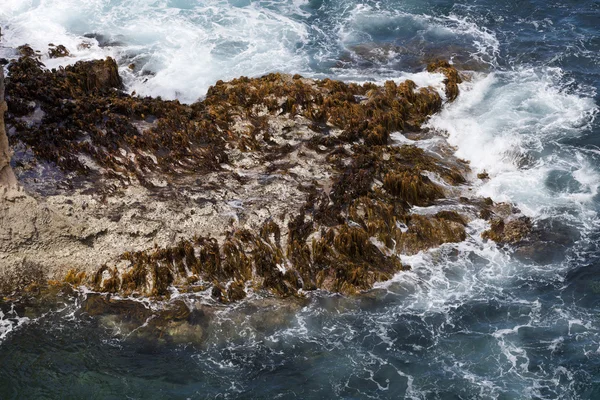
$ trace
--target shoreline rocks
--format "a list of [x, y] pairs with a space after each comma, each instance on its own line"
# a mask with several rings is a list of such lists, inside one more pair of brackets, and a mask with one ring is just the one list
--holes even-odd
[[7, 105], [4, 98], [5, 91], [4, 82], [4, 73], [3, 66], [0, 64], [0, 189], [4, 188], [8, 188], [16, 186], [16, 179], [10, 165], [12, 154], [10, 150], [8, 140], [5, 129], [4, 118], [5, 111], [7, 110]]
[[[173, 285], [180, 291], [212, 290], [213, 297], [222, 302], [242, 300], [250, 290], [281, 296], [300, 296], [307, 290], [321, 289], [348, 294], [359, 293], [407, 268], [398, 257], [466, 239], [465, 224], [482, 214], [491, 219], [499, 207], [477, 198], [462, 200], [470, 172], [468, 164], [451, 156], [441, 157], [417, 147], [419, 137], [432, 134], [421, 130], [421, 125], [446, 102], [457, 98], [461, 74], [445, 61], [428, 65], [428, 70], [445, 74], [446, 99], [433, 88], [419, 88], [412, 82], [358, 85], [278, 74], [215, 83], [204, 100], [190, 105], [150, 98], [132, 97], [120, 91], [122, 84], [114, 59], [84, 62], [48, 72], [35, 56], [24, 56], [10, 64], [6, 88], [8, 107], [6, 122], [12, 146], [18, 150], [13, 164], [26, 191], [0, 200], [0, 272], [0, 290], [5, 291], [50, 279], [88, 286], [95, 290], [129, 296], [170, 297]], [[401, 131], [415, 140], [415, 145], [395, 145], [390, 134]], [[436, 205], [436, 213], [421, 213], [414, 210]]]

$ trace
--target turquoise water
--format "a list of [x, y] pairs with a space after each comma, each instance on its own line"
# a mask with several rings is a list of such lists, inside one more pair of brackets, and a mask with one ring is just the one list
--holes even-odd
[[[6, 0], [0, 11], [0, 25], [4, 25], [2, 56], [11, 56], [16, 46], [27, 43], [43, 51], [49, 42], [65, 44], [76, 56], [69, 60], [46, 60], [49, 65], [111, 55], [119, 61], [128, 90], [190, 102], [201, 97], [215, 80], [278, 71], [349, 80], [382, 80], [408, 76], [425, 85], [432, 78], [423, 72], [423, 60], [439, 57], [450, 58], [460, 67], [477, 71], [473, 80], [462, 85], [460, 98], [428, 123], [431, 127], [445, 130], [459, 157], [469, 160], [475, 172], [487, 171], [492, 179], [475, 185], [474, 191], [497, 201], [513, 201], [547, 231], [547, 243], [528, 259], [480, 240], [484, 221], [471, 222], [467, 242], [404, 258], [413, 268], [355, 299], [314, 292], [304, 302], [275, 304], [268, 299], [253, 299], [232, 307], [204, 308], [205, 296], [182, 297], [195, 311], [189, 322], [202, 335], [197, 342], [142, 335], [145, 319], [127, 321], [86, 315], [80, 307], [87, 294], [67, 294], [61, 303], [42, 308], [21, 302], [0, 302], [0, 398], [31, 399], [95, 398], [102, 399], [308, 398], [513, 399], [600, 399], [600, 225], [598, 217], [600, 174], [600, 126], [597, 118], [600, 81], [600, 2], [596, 1], [325, 1], [210, 1]], [[160, 305], [147, 305], [149, 315], [158, 312]]]

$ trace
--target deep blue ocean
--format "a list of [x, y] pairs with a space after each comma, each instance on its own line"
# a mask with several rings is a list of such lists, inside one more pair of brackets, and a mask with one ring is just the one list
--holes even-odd
[[[172, 341], [135, 334], [137, 328], [109, 316], [91, 318], [79, 309], [87, 294], [68, 295], [43, 313], [9, 301], [0, 301], [0, 399], [600, 399], [600, 119], [600, 0], [388, 0], [384, 1], [326, 0], [255, 1], [237, 0], [0, 0], [1, 56], [10, 58], [24, 42], [46, 53], [48, 43], [63, 44], [74, 54], [70, 59], [43, 59], [49, 66], [112, 55], [119, 63], [128, 91], [191, 102], [202, 97], [214, 81], [278, 71], [353, 81], [411, 78], [421, 85], [435, 80], [423, 70], [427, 61], [442, 58], [473, 72], [473, 78], [461, 85], [461, 97], [429, 121], [428, 127], [444, 132], [459, 157], [470, 161], [474, 173], [487, 171], [491, 179], [474, 184], [477, 194], [514, 203], [538, 224], [557, 234], [553, 243], [528, 260], [479, 238], [487, 223], [479, 219], [469, 224], [467, 241], [403, 258], [413, 268], [355, 298], [313, 292], [302, 302], [254, 298], [233, 306], [214, 306], [201, 341]], [[200, 295], [182, 298], [194, 308], [210, 301]]]

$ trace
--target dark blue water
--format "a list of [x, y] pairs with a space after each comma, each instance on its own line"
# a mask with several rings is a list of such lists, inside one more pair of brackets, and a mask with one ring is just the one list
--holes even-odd
[[[458, 156], [470, 160], [474, 171], [488, 170], [492, 179], [474, 188], [479, 194], [515, 203], [550, 233], [533, 258], [483, 242], [480, 237], [484, 221], [471, 222], [467, 242], [406, 258], [414, 268], [370, 292], [353, 298], [314, 293], [304, 301], [278, 301], [256, 298], [232, 307], [209, 306], [201, 295], [184, 299], [197, 314], [183, 325], [148, 329], [148, 320], [161, 306], [143, 317], [126, 321], [114, 315], [89, 316], [79, 308], [86, 295], [67, 294], [59, 304], [46, 307], [0, 301], [0, 398], [5, 399], [186, 399], [250, 398], [515, 399], [600, 399], [600, 223], [598, 217], [600, 177], [600, 123], [597, 118], [600, 82], [600, 1], [387, 1], [229, 2], [163, 1], [149, 2], [87, 1], [76, 11], [70, 1], [9, 2], [8, 11], [0, 11], [0, 22], [9, 24], [7, 43], [35, 42], [37, 25], [62, 41], [75, 43], [92, 30], [115, 40], [111, 45], [91, 48], [99, 54], [113, 54], [124, 65], [133, 59], [144, 68], [125, 76], [132, 90], [193, 100], [217, 79], [277, 70], [354, 80], [398, 78], [407, 74], [427, 82], [423, 62], [443, 56], [476, 74], [462, 88], [461, 97], [430, 122], [432, 127], [446, 130]], [[138, 27], [146, 14], [157, 34], [127, 28], [126, 20]], [[174, 38], [164, 32], [172, 21], [179, 21]], [[44, 20], [55, 6], [63, 17]], [[144, 69], [156, 74], [143, 86]], [[105, 17], [84, 19], [84, 12]], [[183, 57], [180, 47], [193, 56]]]

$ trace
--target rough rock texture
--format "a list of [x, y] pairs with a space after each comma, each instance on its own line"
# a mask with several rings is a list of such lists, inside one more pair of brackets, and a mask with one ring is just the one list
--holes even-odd
[[495, 218], [491, 220], [491, 228], [483, 233], [482, 236], [485, 239], [490, 239], [499, 244], [517, 244], [525, 240], [531, 234], [532, 228], [531, 220], [527, 217], [521, 217], [512, 219], [506, 221], [499, 218]]
[[[243, 299], [249, 291], [267, 291], [284, 297], [319, 288], [348, 294], [364, 290], [406, 268], [397, 257], [466, 239], [465, 224], [474, 218], [506, 218], [500, 207], [483, 199], [459, 197], [466, 191], [468, 165], [453, 157], [449, 145], [430, 153], [414, 145], [396, 145], [391, 135], [396, 131], [414, 139], [432, 134], [421, 130], [421, 125], [443, 106], [443, 97], [434, 88], [419, 88], [412, 82], [361, 85], [278, 74], [215, 83], [204, 100], [191, 105], [123, 94], [115, 60], [86, 61], [55, 71], [47, 71], [32, 51], [22, 51], [23, 57], [11, 63], [7, 87], [9, 135], [15, 150], [16, 171], [28, 194], [16, 192], [0, 203], [0, 287], [3, 291], [51, 278], [127, 295], [169, 296], [174, 285], [181, 291], [211, 290], [213, 297], [224, 302]], [[446, 75], [446, 97], [450, 102], [457, 97], [460, 74], [447, 63], [435, 63], [428, 68]]]
[[7, 108], [4, 98], [5, 89], [4, 86], [4, 71], [2, 66], [0, 64], [0, 191], [3, 187], [6, 188], [16, 186], [16, 179], [10, 165], [10, 162], [12, 154], [10, 150], [8, 140], [5, 129], [4, 118], [4, 114]]

